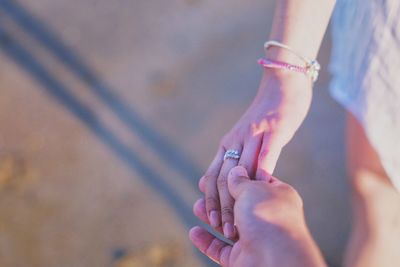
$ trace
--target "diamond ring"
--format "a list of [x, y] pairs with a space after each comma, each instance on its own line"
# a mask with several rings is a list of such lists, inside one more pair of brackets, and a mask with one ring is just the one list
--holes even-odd
[[233, 159], [238, 160], [240, 158], [240, 154], [239, 151], [235, 150], [227, 150], [224, 155], [224, 162], [227, 159]]

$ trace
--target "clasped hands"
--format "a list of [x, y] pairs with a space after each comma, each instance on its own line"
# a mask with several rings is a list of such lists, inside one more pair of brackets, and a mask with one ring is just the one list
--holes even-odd
[[[254, 179], [250, 178], [245, 168], [239, 166], [233, 168], [228, 175], [228, 189], [235, 202], [234, 207], [233, 246], [219, 239], [201, 227], [196, 226], [190, 230], [190, 239], [197, 248], [211, 259], [224, 267], [319, 267], [326, 266], [319, 250], [311, 236], [305, 223], [302, 199], [293, 187], [261, 171]], [[193, 210], [196, 216], [204, 222], [210, 225], [210, 220], [206, 210], [204, 198], [200, 198], [194, 205]], [[200, 180], [199, 186], [201, 191], [205, 191], [205, 180]], [[220, 226], [216, 230], [222, 232]]]
[[194, 227], [190, 232], [190, 238], [195, 246], [210, 258], [225, 267], [315, 267], [326, 266], [319, 250], [311, 236], [305, 222], [302, 200], [296, 190], [289, 185], [270, 175], [274, 169], [282, 147], [288, 143], [306, 116], [311, 100], [311, 85], [303, 79], [295, 77], [283, 77], [272, 75], [265, 75], [261, 82], [259, 92], [247, 111], [222, 140], [215, 157], [205, 174], [199, 181], [199, 189], [205, 195], [194, 204], [194, 212], [196, 216], [234, 242], [233, 246], [220, 240], [200, 227]]

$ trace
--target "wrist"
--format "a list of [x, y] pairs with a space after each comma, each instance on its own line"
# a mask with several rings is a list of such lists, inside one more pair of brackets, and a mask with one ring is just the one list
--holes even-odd
[[[285, 267], [299, 266], [320, 267], [327, 267], [321, 252], [309, 232], [306, 228], [299, 227], [298, 229], [292, 229], [279, 236], [275, 239], [268, 235], [268, 242], [264, 242], [257, 252], [258, 257], [263, 264], [258, 266], [264, 266], [268, 263], [267, 265]], [[290, 256], [286, 255], [289, 250], [290, 252]]]
[[[284, 92], [288, 91], [289, 92], [295, 90], [296, 88], [304, 90], [312, 90], [313, 86], [312, 80], [307, 76], [302, 73], [292, 71], [283, 69], [263, 68], [262, 76], [260, 81], [259, 90], [267, 90], [273, 85], [284, 85], [281, 90]], [[289, 88], [292, 84], [293, 88]]]
[[290, 64], [297, 65], [304, 65], [304, 61], [294, 54], [293, 53], [281, 48], [281, 47], [272, 46], [267, 49], [269, 50], [265, 50], [265, 54], [266, 58], [275, 60], [280, 61], [286, 62]]
[[312, 96], [312, 82], [310, 78], [306, 76], [301, 73], [297, 73], [278, 69], [264, 69], [262, 77], [259, 86], [257, 94], [255, 98], [255, 102], [262, 104], [270, 103], [279, 100], [280, 104], [287, 103], [310, 103]]
[[314, 83], [318, 78], [319, 72], [321, 67], [320, 66], [316, 59], [312, 59], [306, 56], [302, 53], [294, 49], [289, 45], [273, 40], [271, 40], [264, 43], [264, 51], [266, 55], [266, 58], [260, 60], [257, 62], [265, 68], [270, 68], [288, 70], [295, 72], [302, 73], [310, 78]]

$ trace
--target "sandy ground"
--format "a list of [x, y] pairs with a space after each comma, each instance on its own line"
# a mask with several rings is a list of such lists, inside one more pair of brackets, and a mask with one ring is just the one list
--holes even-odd
[[[272, 1], [260, 0], [245, 1], [233, 0], [205, 1], [195, 0], [147, 1], [101, 0], [7, 0], [0, 3], [0, 267], [98, 266], [128, 267], [137, 266], [214, 266], [194, 252], [187, 239], [187, 229], [198, 221], [191, 215], [191, 205], [199, 195], [196, 186], [197, 180], [210, 161], [221, 137], [235, 122], [254, 96], [261, 72], [255, 61], [262, 53], [262, 45], [268, 33], [273, 7]], [[294, 139], [284, 150], [276, 174], [297, 187], [304, 198], [309, 226], [331, 266], [339, 266], [349, 227], [348, 200], [344, 165], [344, 111], [327, 95], [328, 77], [326, 69], [317, 85], [310, 114]], [[320, 57], [324, 67], [329, 57], [329, 40], [325, 40]]]

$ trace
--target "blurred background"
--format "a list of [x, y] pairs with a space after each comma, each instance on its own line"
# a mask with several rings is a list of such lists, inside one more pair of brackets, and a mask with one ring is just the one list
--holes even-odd
[[[95, 266], [128, 267], [144, 266], [157, 267], [215, 266], [192, 249], [187, 237], [188, 228], [198, 223], [191, 210], [192, 204], [199, 196], [197, 181], [212, 159], [220, 139], [231, 127], [248, 106], [256, 92], [262, 71], [255, 61], [263, 54], [262, 46], [269, 32], [274, 6], [273, 0], [218, 0], [150, 0], [142, 1], [113, 0], [0, 0], [0, 267]], [[307, 220], [313, 234], [331, 266], [339, 266], [349, 228], [349, 211], [344, 158], [344, 111], [329, 97], [327, 65], [329, 61], [330, 42], [328, 33], [318, 56], [324, 70], [316, 86], [311, 111], [295, 138], [284, 150], [275, 175], [296, 187], [304, 198]]]

